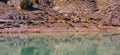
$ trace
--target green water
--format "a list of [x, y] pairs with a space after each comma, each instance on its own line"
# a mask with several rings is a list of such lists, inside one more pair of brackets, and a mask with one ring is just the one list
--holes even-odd
[[120, 33], [45, 33], [43, 34], [14, 34], [16, 35], [12, 34], [1, 34], [0, 37], [0, 55], [120, 55]]

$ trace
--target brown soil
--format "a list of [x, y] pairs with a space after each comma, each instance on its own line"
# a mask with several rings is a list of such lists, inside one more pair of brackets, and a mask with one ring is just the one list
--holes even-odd
[[[33, 7], [25, 10], [23, 9], [21, 9], [15, 8], [19, 6], [14, 5], [14, 7], [13, 7], [8, 4], [3, 3], [5, 2], [0, 2], [0, 33], [33, 33], [50, 32], [88, 32], [95, 31], [93, 32], [104, 31], [119, 31], [120, 29], [120, 22], [109, 22], [109, 18], [111, 17], [115, 19], [113, 20], [118, 20], [120, 16], [120, 11], [119, 4], [120, 6], [120, 1], [116, 0], [103, 1], [95, 0], [96, 1], [92, 0], [91, 1], [87, 0], [69, 0], [70, 1], [62, 0], [51, 0], [50, 2], [52, 3], [52, 7], [48, 6], [50, 5], [45, 6], [38, 4], [34, 4]], [[66, 15], [67, 13], [70, 18], [69, 22], [68, 20], [67, 22], [64, 18], [65, 13]], [[45, 16], [44, 21], [42, 20], [41, 19], [42, 16]], [[80, 16], [80, 19], [77, 17]], [[102, 4], [104, 5], [101, 5]]]

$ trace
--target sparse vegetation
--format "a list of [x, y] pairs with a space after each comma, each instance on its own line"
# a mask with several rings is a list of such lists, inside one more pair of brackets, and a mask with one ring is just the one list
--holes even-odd
[[34, 1], [37, 5], [39, 3], [38, 0], [34, 0]]
[[20, 6], [23, 10], [24, 9], [32, 7], [32, 3], [31, 0], [21, 0], [20, 2]]
[[8, 0], [0, 0], [1, 1], [7, 3]]
[[[57, 28], [71, 30], [73, 29], [78, 31], [79, 29], [84, 28], [92, 28], [96, 30], [102, 30], [107, 29], [103, 27], [105, 27], [109, 28], [110, 25], [110, 29], [114, 28], [115, 27], [120, 27], [119, 14], [120, 14], [119, 10], [119, 5], [117, 3], [119, 2], [114, 1], [114, 2], [112, 1], [107, 2], [107, 0], [105, 3], [99, 0], [95, 0], [96, 2], [85, 0], [86, 1], [78, 0], [18, 0], [0, 0], [0, 18], [1, 18], [0, 20], [5, 19], [5, 20], [9, 20], [12, 22], [10, 23], [9, 23], [5, 21], [0, 21], [3, 23], [0, 25], [0, 29], [9, 28], [22, 28], [20, 27], [24, 28], [24, 27], [29, 29], [30, 28], [40, 28], [41, 30], [47, 28], [53, 28], [51, 29]], [[112, 17], [113, 19], [116, 18], [116, 20], [112, 22], [108, 22], [111, 21], [108, 19]], [[112, 3], [114, 4], [112, 5], [111, 3]], [[6, 2], [7, 4], [4, 3]], [[9, 12], [12, 11], [14, 12]], [[17, 24], [12, 24], [15, 23]]]

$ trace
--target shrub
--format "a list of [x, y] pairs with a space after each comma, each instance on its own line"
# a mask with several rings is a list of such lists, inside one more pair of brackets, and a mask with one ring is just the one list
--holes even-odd
[[20, 6], [23, 10], [24, 9], [32, 7], [32, 3], [31, 0], [21, 0], [20, 2]]
[[38, 4], [39, 4], [38, 0], [34, 0], [35, 3]]
[[7, 3], [8, 0], [0, 0], [1, 1]]

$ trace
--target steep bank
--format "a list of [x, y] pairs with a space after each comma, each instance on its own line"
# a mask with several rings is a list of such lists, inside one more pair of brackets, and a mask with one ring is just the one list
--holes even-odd
[[[50, 30], [55, 31], [70, 31], [72, 30], [77, 31], [75, 30], [79, 31], [83, 30], [87, 31], [94, 30], [98, 31], [109, 30], [119, 30], [120, 25], [120, 21], [117, 21], [109, 22], [109, 18], [111, 17], [115, 20], [119, 20], [120, 11], [119, 4], [120, 6], [120, 1], [118, 0], [103, 0], [105, 1], [97, 0], [39, 0], [39, 2], [43, 2], [44, 3], [36, 4], [33, 2], [33, 7], [25, 10], [19, 8], [19, 4], [19, 0], [14, 3], [11, 3], [15, 1], [11, 0], [10, 1], [12, 2], [7, 4], [3, 2], [0, 2], [0, 32], [8, 31], [15, 31], [19, 30], [21, 33], [20, 29], [23, 32], [27, 30], [29, 30], [26, 32], [33, 32], [37, 31], [39, 32], [41, 31], [46, 32]], [[68, 21], [67, 22], [64, 18], [65, 13], [66, 14], [70, 17], [70, 20]], [[43, 16], [45, 16], [44, 21], [40, 18]], [[47, 1], [51, 2], [50, 3], [49, 5]], [[18, 4], [18, 5], [14, 5], [14, 4]]]

